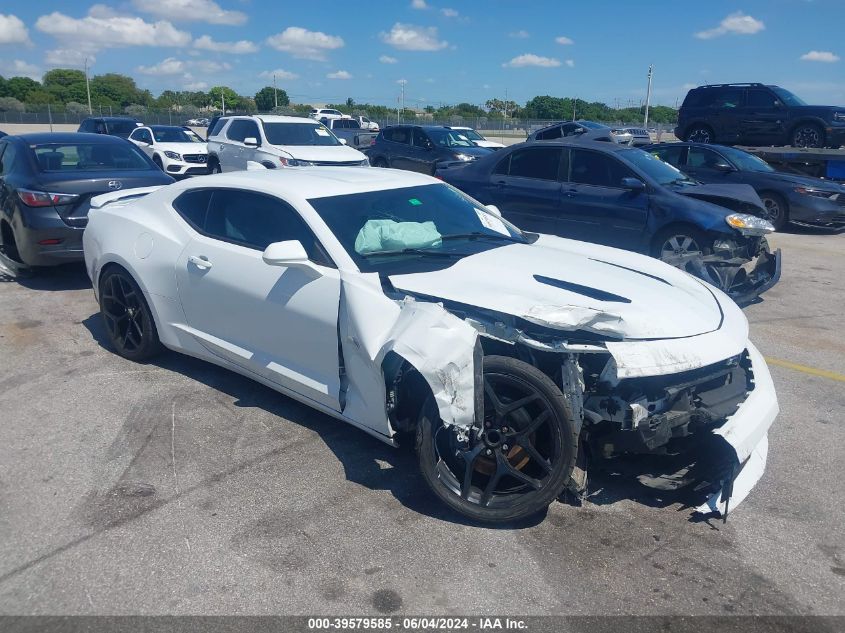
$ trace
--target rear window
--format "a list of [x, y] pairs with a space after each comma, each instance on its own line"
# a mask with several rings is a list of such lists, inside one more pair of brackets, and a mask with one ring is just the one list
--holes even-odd
[[742, 104], [743, 88], [737, 88], [727, 87], [725, 88], [703, 88], [690, 91], [685, 99], [682, 107], [701, 107], [734, 108]]
[[123, 142], [113, 143], [71, 143], [30, 145], [40, 171], [47, 172], [117, 170], [148, 170], [152, 168], [145, 156], [133, 145]]

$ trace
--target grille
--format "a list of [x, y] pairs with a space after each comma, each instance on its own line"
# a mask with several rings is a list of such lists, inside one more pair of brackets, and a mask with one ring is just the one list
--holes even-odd
[[629, 132], [630, 131], [632, 135], [639, 136], [648, 136], [648, 134], [647, 130], [639, 128], [629, 128]]
[[185, 162], [194, 163], [198, 163], [205, 164], [207, 160], [207, 155], [203, 154], [184, 154], [183, 158]]
[[313, 166], [360, 166], [362, 161], [347, 161], [343, 162], [321, 161], [312, 161]]

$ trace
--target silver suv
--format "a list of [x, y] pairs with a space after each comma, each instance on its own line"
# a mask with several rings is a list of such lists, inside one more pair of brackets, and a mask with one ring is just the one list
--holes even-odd
[[322, 124], [307, 118], [283, 116], [231, 116], [219, 121], [208, 140], [208, 172], [215, 173], [253, 169], [305, 166], [369, 166], [368, 158], [357, 150], [346, 146], [346, 142], [338, 138]]

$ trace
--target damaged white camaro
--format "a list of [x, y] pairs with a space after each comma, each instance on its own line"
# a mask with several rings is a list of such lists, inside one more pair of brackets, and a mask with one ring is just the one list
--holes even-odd
[[612, 248], [521, 231], [487, 208], [442, 182], [413, 172], [356, 168], [309, 168], [211, 175], [164, 187], [107, 194], [94, 198], [84, 239], [85, 258], [110, 340], [119, 355], [143, 361], [164, 346], [234, 370], [395, 445], [400, 437], [414, 438], [422, 474], [436, 495], [455, 510], [480, 521], [508, 521], [540, 511], [565, 491], [584, 493], [589, 464], [627, 454], [691, 456], [678, 480], [698, 486], [705, 511], [723, 512], [741, 502], [763, 473], [767, 452], [767, 433], [779, 410], [767, 364], [749, 340], [746, 317], [724, 293], [658, 260]]

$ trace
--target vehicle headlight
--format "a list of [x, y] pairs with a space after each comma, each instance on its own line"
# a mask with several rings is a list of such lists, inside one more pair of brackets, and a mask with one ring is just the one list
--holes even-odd
[[459, 153], [455, 155], [456, 159], [461, 161], [468, 162], [474, 160], [475, 158], [474, 156], [460, 153]]
[[360, 166], [370, 166], [370, 163], [368, 158], [366, 158], [360, 162]]
[[845, 122], [845, 112], [835, 112], [833, 115], [833, 120], [839, 122]]
[[167, 157], [174, 160], [181, 161], [182, 159], [181, 155], [178, 153], [170, 151], [165, 151], [164, 154]]
[[749, 236], [759, 236], [774, 232], [776, 228], [767, 220], [751, 215], [738, 213], [729, 215], [725, 218], [726, 223], [731, 227], [738, 230], [742, 235]]
[[314, 163], [307, 161], [284, 157], [280, 157], [279, 160], [281, 166], [286, 167], [309, 166], [313, 166]]
[[797, 187], [793, 190], [800, 194], [823, 198], [831, 198], [837, 194], [833, 192], [804, 187]]

